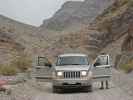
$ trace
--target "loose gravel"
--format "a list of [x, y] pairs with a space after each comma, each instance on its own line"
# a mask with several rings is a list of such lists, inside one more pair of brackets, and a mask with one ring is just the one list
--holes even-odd
[[94, 83], [94, 88], [93, 92], [89, 93], [77, 92], [73, 92], [69, 91], [68, 93], [60, 93], [62, 94], [54, 93], [52, 91], [52, 84], [49, 82], [41, 82], [35, 83], [37, 82], [33, 81], [30, 80], [24, 83], [20, 83], [12, 86], [12, 93], [11, 95], [7, 95], [3, 93], [0, 93], [0, 100], [133, 100], [133, 80], [132, 76], [133, 74], [129, 74], [129, 75], [122, 73], [124, 72], [117, 71], [113, 69], [113, 73], [112, 82], [109, 84], [111, 85], [110, 89], [106, 89], [102, 90], [99, 89], [100, 85], [99, 83]]

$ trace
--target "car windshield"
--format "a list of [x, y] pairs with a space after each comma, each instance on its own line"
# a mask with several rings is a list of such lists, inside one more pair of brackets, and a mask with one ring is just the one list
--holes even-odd
[[72, 57], [68, 56], [70, 57], [59, 57], [57, 63], [58, 66], [67, 65], [88, 65], [89, 64], [88, 57], [82, 56], [84, 57], [78, 56], [70, 56]]

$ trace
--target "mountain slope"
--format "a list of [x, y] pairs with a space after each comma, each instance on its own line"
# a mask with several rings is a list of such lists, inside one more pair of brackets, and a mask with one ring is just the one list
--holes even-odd
[[79, 31], [85, 27], [90, 23], [109, 6], [115, 1], [113, 0], [86, 0], [83, 2], [71, 1], [67, 2], [63, 5], [59, 11], [57, 11], [53, 17], [47, 20], [44, 20], [44, 22], [39, 28], [37, 32], [37, 37], [39, 36], [40, 39], [47, 42], [46, 44], [50, 44], [55, 42], [58, 41], [59, 38], [63, 36], [61, 35], [66, 35], [70, 33], [77, 33], [75, 32]]
[[19, 22], [9, 18], [2, 15], [0, 15], [0, 56], [1, 54], [0, 59], [0, 64], [6, 62], [10, 61], [11, 60], [13, 56], [19, 55], [24, 52], [27, 48], [31, 48], [34, 43], [31, 43], [35, 41], [36, 43], [36, 38], [33, 33], [35, 32], [37, 28], [33, 26], [22, 23]]
[[[133, 1], [131, 0], [117, 0], [112, 6], [105, 11], [102, 15], [97, 18], [96, 23], [96, 24], [99, 28], [98, 30], [103, 33], [105, 33], [102, 36], [104, 35], [104, 37], [103, 41], [108, 41], [105, 44], [105, 45], [111, 42], [113, 42], [120, 38], [120, 37], [125, 35], [127, 34], [128, 39], [132, 37], [132, 35], [131, 35], [133, 31], [132, 32], [133, 26], [132, 28], [133, 18]], [[128, 40], [125, 44], [125, 46], [128, 45], [128, 41], [129, 42]], [[131, 48], [133, 48], [133, 45], [131, 45]], [[131, 51], [128, 49], [127, 47], [127, 51]], [[124, 48], [121, 50], [124, 51]]]
[[33, 38], [33, 34], [37, 28], [33, 26], [22, 23], [19, 22], [9, 18], [2, 15], [0, 15], [0, 29], [6, 33], [12, 33], [9, 35], [13, 35], [12, 36], [15, 40], [24, 44], [25, 46], [25, 42], [28, 43], [28, 41], [29, 43], [28, 38], [30, 39], [32, 36]]
[[21, 44], [17, 43], [13, 38], [12, 40], [12, 36], [6, 33], [0, 32], [0, 64], [5, 63], [7, 63], [13, 59], [13, 57], [14, 57], [20, 54], [24, 51], [25, 47], [24, 48]]
[[42, 24], [40, 28], [45, 29], [60, 31], [68, 30], [71, 31], [75, 30], [80, 29], [80, 28], [82, 25], [90, 23], [93, 20], [100, 14], [110, 5], [111, 5], [114, 0], [85, 0], [84, 2], [72, 1], [67, 2], [63, 5], [59, 11], [57, 11], [53, 17], [47, 20], [44, 20], [43, 26]]
[[62, 9], [60, 9], [55, 13], [53, 17], [47, 20], [44, 20], [43, 25], [42, 23], [41, 28], [45, 28], [55, 30], [59, 30], [59, 31], [63, 29], [63, 28], [67, 28], [64, 26], [67, 26], [68, 22], [67, 22], [71, 15], [73, 15], [73, 14], [76, 10], [77, 9], [79, 8], [82, 3], [83, 2], [77, 2], [79, 1], [75, 2], [73, 1], [69, 1], [65, 3], [61, 8]]
[[[19, 34], [16, 35], [22, 34], [26, 32], [28, 33], [28, 34], [32, 33], [29, 31], [36, 29], [36, 27], [34, 26], [28, 25], [17, 21], [10, 18], [6, 17], [2, 15], [0, 15], [0, 28], [5, 28], [8, 30], [6, 31], [12, 32], [13, 31]], [[29, 32], [27, 32], [27, 31], [28, 31]]]
[[[65, 35], [63, 35], [54, 43], [53, 44], [51, 49], [51, 45], [46, 53], [49, 54], [50, 50], [54, 51], [58, 54], [65, 52], [74, 52], [78, 51], [81, 52], [85, 52], [89, 54], [90, 56], [94, 57], [100, 52], [106, 52], [110, 54], [114, 59], [114, 62], [117, 55], [121, 54], [122, 56], [131, 53], [132, 56], [133, 51], [133, 29], [132, 25], [133, 21], [133, 1], [131, 0], [117, 0], [100, 15], [92, 23], [81, 30], [77, 32]], [[53, 55], [56, 56], [56, 55], [57, 54]], [[131, 59], [132, 59], [132, 57], [131, 55]], [[130, 57], [128, 56], [129, 57], [128, 60]]]

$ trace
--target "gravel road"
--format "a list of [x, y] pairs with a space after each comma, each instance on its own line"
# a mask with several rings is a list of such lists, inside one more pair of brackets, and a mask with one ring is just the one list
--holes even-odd
[[[31, 82], [23, 84], [20, 84], [16, 86], [14, 86], [12, 95], [10, 96], [0, 96], [0, 100], [133, 100], [133, 96], [131, 95], [133, 91], [133, 84], [132, 86], [133, 81], [131, 77], [130, 79], [128, 76], [128, 80], [126, 76], [120, 73], [117, 71], [113, 70], [113, 79], [111, 83], [110, 84], [110, 89], [108, 89], [100, 90], [99, 87], [100, 84], [99, 83], [95, 83], [93, 84], [94, 88], [93, 92], [85, 93], [81, 92], [83, 91], [76, 92], [68, 91], [65, 93], [52, 93], [52, 87], [51, 89], [52, 84], [49, 82], [41, 83], [43, 82], [39, 83], [38, 82], [39, 86], [36, 85]], [[124, 77], [125, 79], [126, 77], [126, 81], [122, 81]], [[127, 81], [128, 83], [128, 84], [126, 83]]]
[[122, 90], [121, 89], [121, 88], [113, 86], [112, 84], [111, 89], [105, 90], [107, 89], [103, 90], [99, 90], [99, 84], [97, 83], [94, 84], [95, 88], [94, 86], [94, 91], [91, 93], [75, 92], [69, 92], [61, 94], [54, 94], [52, 93], [51, 84], [47, 84], [45, 92], [40, 93], [34, 97], [34, 100], [133, 100], [133, 98], [127, 94]]

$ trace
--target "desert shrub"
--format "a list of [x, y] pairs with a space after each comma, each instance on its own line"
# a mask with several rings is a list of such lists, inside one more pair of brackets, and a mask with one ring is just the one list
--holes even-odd
[[21, 57], [17, 57], [9, 64], [0, 65], [0, 75], [10, 76], [11, 75], [15, 75], [19, 72], [24, 72], [28, 70], [32, 65], [32, 63], [30, 59], [26, 56], [19, 56]]
[[16, 75], [17, 73], [17, 68], [11, 66], [7, 64], [5, 65], [0, 65], [0, 74], [3, 75], [7, 76]]
[[11, 63], [12, 66], [17, 68], [20, 72], [25, 72], [27, 70], [32, 66], [32, 62], [30, 58], [24, 55], [22, 56], [16, 57]]
[[11, 62], [11, 65], [17, 68], [20, 72], [24, 72], [28, 70], [32, 65], [32, 62], [30, 58], [26, 56], [22, 56], [18, 57]]
[[129, 72], [133, 71], [133, 60], [132, 60], [127, 63], [120, 66], [120, 68], [126, 72], [127, 73], [131, 73]]

